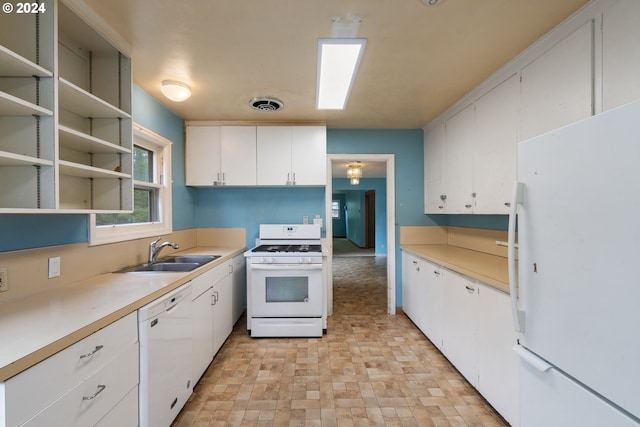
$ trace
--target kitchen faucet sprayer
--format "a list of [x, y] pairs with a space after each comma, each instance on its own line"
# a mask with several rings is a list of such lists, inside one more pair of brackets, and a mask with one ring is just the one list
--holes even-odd
[[177, 243], [168, 241], [164, 242], [158, 246], [155, 245], [162, 239], [159, 236], [158, 239], [150, 243], [149, 252], [149, 263], [152, 263], [156, 262], [157, 255], [164, 247], [169, 246], [175, 249], [179, 249], [179, 245]]

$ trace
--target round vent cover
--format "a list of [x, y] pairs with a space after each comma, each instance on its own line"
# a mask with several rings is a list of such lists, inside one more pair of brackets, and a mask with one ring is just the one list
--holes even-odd
[[283, 108], [283, 103], [275, 98], [261, 97], [263, 98], [256, 98], [250, 101], [250, 105], [252, 108], [260, 111], [269, 112], [277, 111]]

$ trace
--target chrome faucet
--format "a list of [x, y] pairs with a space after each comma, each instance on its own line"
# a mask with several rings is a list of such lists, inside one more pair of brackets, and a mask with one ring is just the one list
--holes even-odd
[[179, 249], [179, 245], [176, 243], [167, 241], [163, 243], [156, 247], [157, 243], [161, 240], [161, 237], [157, 237], [159, 238], [151, 243], [150, 242], [149, 253], [149, 263], [153, 263], [156, 262], [156, 258], [158, 254], [164, 247], [169, 246], [175, 249]]

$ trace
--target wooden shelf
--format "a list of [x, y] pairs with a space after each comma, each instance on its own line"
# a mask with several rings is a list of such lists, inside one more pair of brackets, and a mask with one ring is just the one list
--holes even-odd
[[0, 76], [5, 77], [28, 77], [32, 76], [45, 77], [52, 77], [54, 73], [24, 58], [12, 51], [1, 45], [0, 46]]
[[101, 139], [83, 133], [62, 125], [59, 125], [59, 142], [60, 146], [74, 150], [97, 154], [104, 154], [131, 153], [130, 149], [122, 147]]
[[0, 151], [0, 166], [53, 166], [53, 161], [44, 159], [34, 158], [35, 157], [21, 155], [4, 151]]
[[113, 179], [116, 178], [130, 179], [132, 175], [123, 173], [94, 167], [76, 163], [62, 160], [58, 161], [59, 167], [59, 171], [61, 175], [72, 176], [82, 178]]
[[59, 86], [60, 108], [66, 110], [83, 117], [98, 118], [119, 118], [128, 119], [132, 116], [110, 104], [61, 77], [59, 80]]
[[0, 116], [44, 116], [49, 117], [53, 116], [53, 112], [50, 110], [26, 101], [22, 99], [1, 91], [0, 92]]

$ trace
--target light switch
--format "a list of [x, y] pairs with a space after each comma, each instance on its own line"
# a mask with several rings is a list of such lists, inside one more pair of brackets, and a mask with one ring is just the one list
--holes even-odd
[[53, 257], [48, 259], [48, 277], [49, 279], [53, 278], [61, 276], [60, 275], [60, 257]]

